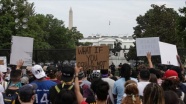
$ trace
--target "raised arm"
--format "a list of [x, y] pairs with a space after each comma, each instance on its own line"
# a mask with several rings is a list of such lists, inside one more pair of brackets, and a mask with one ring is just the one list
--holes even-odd
[[149, 68], [153, 68], [153, 65], [151, 59], [151, 52], [147, 52], [147, 56], [146, 56], [148, 61], [149, 67]]
[[18, 60], [17, 63], [16, 70], [21, 70], [22, 65], [23, 67], [24, 61], [22, 60]]
[[180, 66], [182, 74], [184, 74], [185, 69], [184, 68], [179, 55], [175, 56], [177, 57], [177, 60]]
[[80, 91], [79, 83], [78, 78], [78, 74], [80, 71], [82, 67], [77, 67], [76, 65], [75, 70], [75, 92], [78, 104], [81, 104], [82, 101], [84, 101], [84, 99]]

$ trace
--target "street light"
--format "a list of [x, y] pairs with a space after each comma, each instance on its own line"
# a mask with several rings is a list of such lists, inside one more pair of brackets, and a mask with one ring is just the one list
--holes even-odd
[[[15, 28], [14, 32], [15, 32], [14, 34], [16, 34], [16, 31], [17, 30], [20, 28], [26, 29], [27, 28], [28, 28], [27, 24], [28, 20], [29, 19], [25, 17], [25, 14], [22, 15], [23, 12], [24, 14], [24, 10], [27, 8], [25, 6], [26, 6], [27, 2], [26, 0], [10, 0], [10, 2], [8, 1], [4, 1], [0, 0], [0, 13], [7, 14], [5, 13], [10, 13], [14, 15], [15, 23]], [[22, 8], [22, 9], [23, 11], [20, 10], [20, 8]], [[25, 7], [26, 8], [23, 8], [21, 7]], [[19, 4], [19, 8], [18, 6]], [[19, 13], [20, 11], [21, 13]]]
[[[15, 29], [17, 29], [18, 30], [21, 26], [23, 29], [26, 29], [28, 27], [26, 23], [28, 22], [28, 19], [27, 18], [23, 18], [22, 21], [17, 18], [15, 19], [15, 22], [17, 25], [15, 25]], [[20, 23], [19, 22], [20, 22]], [[18, 24], [19, 23], [19, 24]]]
[[[19, 17], [19, 12], [17, 11], [18, 7], [17, 8], [16, 1], [13, 0], [12, 1], [14, 5], [14, 6], [12, 6], [12, 9], [14, 11], [14, 16], [15, 16], [15, 29], [18, 30], [19, 28], [23, 28], [24, 29], [28, 28], [27, 22], [28, 22], [28, 18], [22, 17], [21, 18]], [[22, 1], [22, 4], [24, 6], [26, 5], [26, 1], [25, 0]], [[16, 31], [15, 31], [16, 32]], [[16, 33], [15, 34], [16, 34]]]

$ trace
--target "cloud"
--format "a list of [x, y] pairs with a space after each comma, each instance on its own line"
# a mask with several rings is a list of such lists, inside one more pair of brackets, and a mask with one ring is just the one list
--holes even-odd
[[[29, 2], [34, 2], [36, 8], [35, 8], [37, 13], [48, 14], [52, 14], [57, 18], [62, 20], [65, 21], [65, 26], [68, 27], [69, 10], [71, 6], [73, 10], [73, 18], [74, 26], [76, 26], [78, 30], [86, 36], [93, 34], [99, 33], [105, 35], [107, 34], [112, 35], [127, 34], [132, 35], [133, 33], [133, 27], [136, 26], [136, 17], [140, 15], [144, 15], [146, 11], [150, 9], [151, 8], [150, 4], [156, 4], [160, 5], [165, 3], [167, 7], [175, 8], [173, 9], [178, 10], [179, 7], [183, 7], [185, 2], [182, 0], [29, 0]], [[111, 21], [111, 25], [109, 25], [109, 21]]]

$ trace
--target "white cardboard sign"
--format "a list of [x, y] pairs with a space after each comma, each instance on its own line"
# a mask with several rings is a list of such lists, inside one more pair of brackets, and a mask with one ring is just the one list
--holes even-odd
[[0, 56], [0, 72], [7, 72], [7, 60], [6, 56]]
[[162, 42], [159, 42], [160, 50], [161, 58], [161, 62], [162, 64], [171, 65], [179, 66], [177, 59], [177, 57], [176, 57], [178, 54], [176, 45], [174, 45]]
[[159, 42], [159, 37], [150, 37], [148, 38], [136, 38], [136, 42], [137, 56], [146, 56], [147, 54], [147, 52], [151, 52], [152, 57], [154, 55], [160, 55]]
[[32, 66], [32, 62], [33, 46], [33, 38], [27, 37], [13, 36], [12, 39], [11, 53], [10, 58], [10, 64], [15, 65], [16, 65], [18, 60], [22, 59], [24, 62], [24, 66]]

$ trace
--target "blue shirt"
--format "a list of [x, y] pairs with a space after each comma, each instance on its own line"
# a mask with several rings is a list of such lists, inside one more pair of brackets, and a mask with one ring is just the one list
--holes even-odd
[[[124, 93], [124, 89], [125, 91], [124, 86], [125, 82], [125, 78], [121, 78], [119, 79], [116, 81], [115, 81], [113, 89], [113, 92], [111, 92], [115, 95], [117, 95], [117, 104], [121, 104], [121, 100], [122, 100]], [[131, 78], [129, 79], [132, 80], [133, 80], [137, 82], [137, 79]]]
[[48, 80], [43, 80], [45, 81], [33, 81], [32, 83], [38, 84], [37, 85], [36, 95], [36, 99], [35, 103], [38, 104], [50, 104], [49, 101], [49, 97], [48, 99], [49, 94], [49, 90], [51, 87], [56, 85], [56, 83], [52, 81]]

